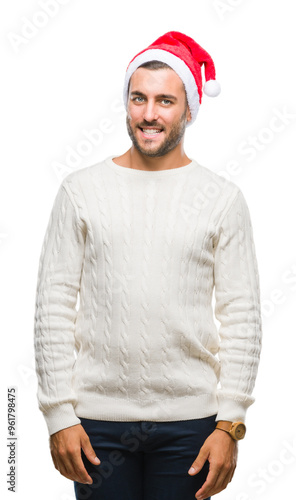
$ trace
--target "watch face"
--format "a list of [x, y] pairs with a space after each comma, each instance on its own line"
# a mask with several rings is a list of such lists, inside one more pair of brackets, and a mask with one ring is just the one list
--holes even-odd
[[237, 425], [235, 429], [235, 435], [236, 439], [241, 439], [245, 436], [246, 428], [244, 424], [242, 423], [241, 423]]

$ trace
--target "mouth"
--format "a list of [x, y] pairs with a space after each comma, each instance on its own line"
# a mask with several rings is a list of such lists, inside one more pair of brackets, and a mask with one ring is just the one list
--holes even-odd
[[154, 139], [162, 135], [163, 129], [155, 128], [145, 128], [139, 127], [142, 137], [144, 137], [146, 139]]

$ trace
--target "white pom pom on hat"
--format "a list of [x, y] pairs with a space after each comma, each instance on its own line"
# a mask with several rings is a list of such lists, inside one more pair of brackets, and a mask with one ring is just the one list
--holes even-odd
[[215, 80], [207, 80], [204, 85], [203, 90], [206, 95], [210, 97], [215, 97], [219, 95], [221, 91], [221, 87], [219, 83]]
[[[129, 80], [136, 69], [143, 63], [153, 60], [161, 61], [167, 63], [180, 77], [184, 85], [191, 114], [191, 119], [186, 126], [190, 125], [195, 121], [202, 99], [203, 92], [210, 97], [215, 97], [219, 95], [221, 91], [221, 86], [216, 80], [216, 75], [214, 63], [210, 55], [198, 44], [190, 37], [182, 33], [175, 31], [170, 31], [161, 36], [145, 49], [138, 53], [130, 62], [127, 68], [125, 76], [123, 92], [123, 98], [125, 107], [127, 110], [128, 88]], [[201, 68], [204, 64], [205, 82], [202, 86], [202, 75]]]

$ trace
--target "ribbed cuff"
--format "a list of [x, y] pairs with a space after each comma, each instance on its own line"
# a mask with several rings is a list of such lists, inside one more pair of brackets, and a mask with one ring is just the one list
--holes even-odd
[[218, 411], [216, 421], [221, 420], [229, 421], [233, 422], [237, 421], [241, 421], [245, 423], [247, 409], [254, 401], [249, 402], [245, 402], [237, 401], [233, 399], [218, 399]]
[[49, 436], [56, 432], [65, 428], [75, 425], [80, 424], [81, 420], [76, 416], [72, 403], [64, 403], [51, 408], [43, 413], [48, 428]]

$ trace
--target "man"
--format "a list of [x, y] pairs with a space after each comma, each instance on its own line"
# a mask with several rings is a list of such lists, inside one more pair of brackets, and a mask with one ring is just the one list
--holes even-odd
[[[205, 65], [205, 92], [213, 97], [220, 92], [212, 59], [193, 39], [179, 32], [168, 32], [134, 57], [127, 68], [123, 96], [127, 111], [126, 124], [133, 145], [125, 153], [72, 173], [65, 178], [57, 194], [41, 252], [36, 299], [35, 330], [36, 369], [38, 377], [38, 400], [49, 430], [51, 453], [55, 467], [67, 478], [73, 480], [77, 499], [170, 500], [198, 498], [204, 500], [226, 488], [233, 476], [237, 463], [238, 440], [244, 437], [246, 409], [254, 402], [252, 393], [257, 373], [261, 348], [261, 321], [259, 279], [249, 210], [241, 190], [235, 185], [189, 158], [184, 151], [184, 129], [194, 122], [201, 102], [202, 92], [201, 65]], [[212, 318], [211, 299], [215, 287], [215, 314], [221, 325], [218, 333]], [[78, 294], [81, 302], [76, 310]]]

